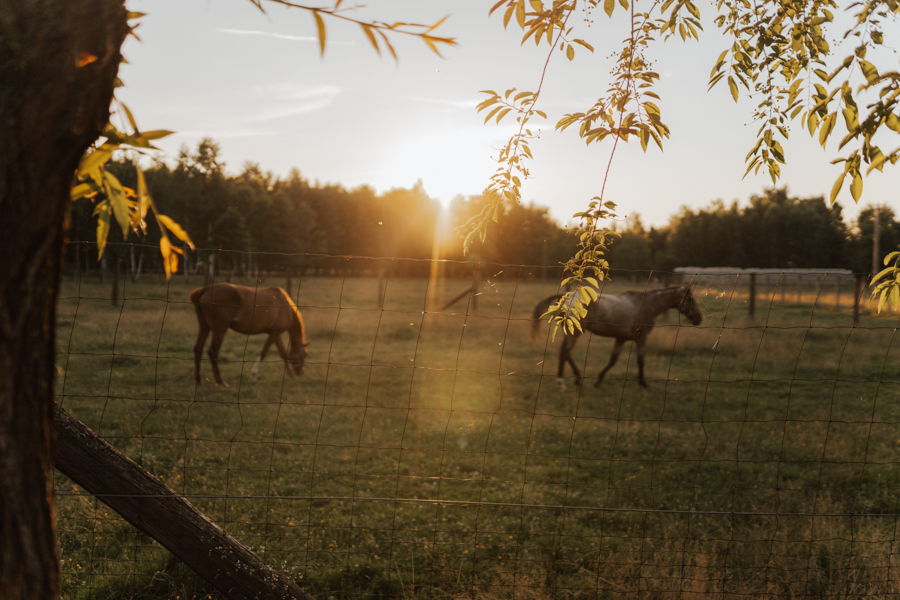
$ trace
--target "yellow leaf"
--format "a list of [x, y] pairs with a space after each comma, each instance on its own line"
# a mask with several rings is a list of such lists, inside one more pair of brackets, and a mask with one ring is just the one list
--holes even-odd
[[611, 16], [614, 10], [615, 4], [615, 0], [604, 0], [604, 10], [608, 16], [612, 17]]
[[831, 193], [830, 202], [832, 205], [835, 201], [842, 187], [845, 178], [845, 174], [843, 172], [837, 179], [834, 184]]
[[361, 24], [361, 26], [368, 39], [370, 43], [379, 55], [380, 57], [380, 49], [378, 44], [377, 39], [371, 30], [369, 26], [365, 24]]
[[525, 4], [525, 0], [518, 0], [516, 7], [516, 17], [520, 28], [524, 29], [525, 27], [526, 9]]
[[861, 197], [863, 186], [863, 180], [861, 175], [857, 172], [853, 174], [853, 178], [850, 187], [851, 196], [853, 197], [854, 201], [858, 202], [859, 198]]
[[188, 244], [191, 249], [195, 249], [193, 243], [188, 235], [180, 225], [168, 216], [157, 213], [157, 217], [160, 221], [168, 229], [179, 239]]
[[731, 75], [727, 79], [728, 85], [735, 103], [738, 101], [739, 93], [737, 85]]
[[83, 50], [80, 51], [78, 60], [76, 62], [76, 67], [80, 68], [98, 60], [97, 56]]
[[172, 273], [170, 260], [172, 255], [170, 242], [165, 234], [163, 234], [160, 239], [160, 249], [163, 261], [163, 264], [167, 280], [170, 279]]
[[320, 55], [324, 55], [326, 43], [326, 30], [324, 22], [320, 15], [318, 11], [313, 11], [313, 15], [316, 23], [320, 48]]

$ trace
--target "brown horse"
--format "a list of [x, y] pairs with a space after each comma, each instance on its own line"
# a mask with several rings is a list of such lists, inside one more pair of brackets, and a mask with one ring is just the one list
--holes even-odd
[[[581, 325], [585, 333], [589, 331], [597, 335], [615, 338], [615, 345], [608, 363], [599, 374], [595, 387], [599, 387], [605, 375], [615, 364], [625, 342], [631, 340], [636, 343], [637, 349], [640, 386], [647, 387], [644, 377], [644, 350], [647, 338], [654, 326], [654, 320], [659, 314], [675, 307], [695, 326], [702, 322], [702, 314], [688, 285], [641, 292], [629, 291], [615, 295], [602, 295], [587, 305], [587, 316], [581, 319]], [[558, 381], [562, 390], [566, 389], [563, 377], [565, 362], [569, 363], [574, 371], [577, 385], [581, 385], [582, 377], [570, 353], [581, 333], [577, 330], [571, 335], [564, 335], [560, 350], [558, 372]], [[539, 319], [562, 295], [554, 295], [539, 301], [533, 311], [532, 340], [536, 337], [540, 324]]]
[[[194, 348], [195, 368], [195, 381], [200, 384], [200, 361], [207, 336], [212, 331], [212, 338], [208, 352], [215, 380], [219, 385], [226, 386], [222, 379], [218, 364], [219, 350], [226, 331], [230, 328], [240, 333], [249, 334], [268, 333], [268, 337], [251, 372], [251, 379], [255, 382], [260, 364], [266, 355], [271, 345], [275, 343], [291, 377], [302, 374], [306, 354], [305, 327], [299, 311], [286, 292], [281, 287], [254, 288], [224, 283], [218, 283], [196, 289], [189, 295], [199, 321], [199, 334]], [[285, 349], [281, 336], [286, 330], [290, 335], [290, 353]]]

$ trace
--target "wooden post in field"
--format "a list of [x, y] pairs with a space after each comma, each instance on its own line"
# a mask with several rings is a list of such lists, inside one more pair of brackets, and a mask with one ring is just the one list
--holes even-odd
[[105, 277], [107, 268], [108, 254], [108, 248], [104, 252], [101, 258], [100, 263], [100, 278], [101, 284], [105, 282]]
[[115, 258], [113, 261], [112, 286], [111, 295], [111, 301], [112, 305], [118, 305], [118, 294], [119, 274], [121, 263], [121, 259]]
[[231, 600], [314, 600], [290, 578], [270, 567], [251, 551], [206, 517], [189, 502], [102, 439], [54, 402], [53, 421], [56, 432], [56, 455], [55, 468], [114, 510], [133, 526], [154, 539]]
[[542, 274], [541, 279], [546, 281], [547, 275], [547, 262], [548, 258], [547, 239], [543, 240], [542, 259], [542, 271], [541, 269]]
[[756, 281], [757, 273], [750, 273], [749, 300], [749, 316], [752, 318], [755, 314], [755, 305], [756, 285]]
[[385, 285], [385, 271], [383, 267], [378, 270], [378, 289], [377, 304], [379, 309], [383, 309], [384, 305]]
[[801, 275], [797, 275], [797, 305], [798, 307], [802, 306], [802, 285], [803, 283]]
[[779, 281], [781, 296], [781, 303], [783, 306], [786, 302], [785, 297], [785, 289], [787, 281], [784, 273], [782, 273]]
[[859, 309], [861, 297], [865, 290], [865, 286], [868, 275], [866, 274], [854, 273], [855, 291], [853, 317], [853, 326], [856, 326], [858, 323]]
[[841, 276], [839, 273], [836, 277], [836, 302], [835, 306], [836, 310], [840, 311], [840, 305], [841, 283]]
[[74, 282], [77, 284], [80, 284], [82, 263], [81, 242], [79, 241], [74, 242], [75, 257], [75, 261]]
[[475, 279], [472, 283], [471, 300], [472, 312], [469, 314], [474, 314], [478, 312], [478, 296], [481, 292], [481, 286], [478, 284], [481, 283], [481, 265], [478, 265], [475, 269]]

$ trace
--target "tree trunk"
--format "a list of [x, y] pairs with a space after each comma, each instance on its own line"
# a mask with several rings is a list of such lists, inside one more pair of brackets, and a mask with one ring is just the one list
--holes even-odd
[[128, 30], [123, 0], [5, 0], [0, 11], [0, 213], [0, 397], [0, 599], [55, 599], [59, 592], [59, 564], [52, 479], [53, 456], [52, 413], [55, 372], [55, 315], [71, 180], [83, 151], [96, 139], [107, 121], [123, 42]]

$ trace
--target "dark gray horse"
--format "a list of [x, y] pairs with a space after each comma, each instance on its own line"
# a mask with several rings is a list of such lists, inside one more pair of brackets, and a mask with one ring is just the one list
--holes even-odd
[[[615, 365], [625, 341], [633, 340], [637, 347], [640, 386], [647, 387], [644, 377], [644, 351], [647, 338], [654, 326], [654, 320], [660, 314], [671, 308], [676, 308], [695, 326], [702, 322], [702, 314], [688, 285], [641, 292], [629, 291], [615, 295], [602, 295], [587, 305], [587, 316], [581, 319], [581, 325], [585, 333], [589, 331], [597, 335], [615, 338], [615, 344], [609, 362], [599, 374], [595, 387], [599, 387], [606, 373]], [[558, 378], [561, 389], [565, 390], [563, 375], [566, 361], [570, 364], [575, 373], [577, 386], [582, 384], [582, 376], [570, 354], [580, 334], [576, 329], [574, 334], [563, 336], [559, 357]], [[536, 338], [540, 325], [539, 317], [560, 299], [562, 295], [554, 295], [543, 299], [536, 304], [533, 311], [532, 339]]]

